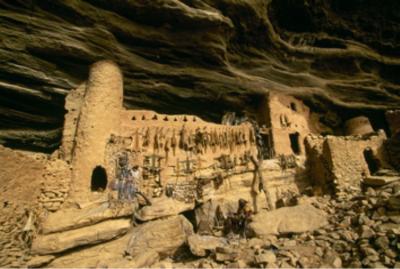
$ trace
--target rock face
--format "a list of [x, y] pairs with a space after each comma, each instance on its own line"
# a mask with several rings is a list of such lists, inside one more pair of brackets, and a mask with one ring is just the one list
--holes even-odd
[[127, 232], [130, 227], [130, 220], [120, 219], [122, 220], [113, 220], [107, 221], [91, 226], [69, 231], [40, 236], [33, 241], [32, 248], [33, 253], [42, 255], [62, 252], [69, 249], [80, 246], [94, 244], [106, 241], [114, 238]]
[[79, 209], [73, 208], [59, 211], [55, 213], [49, 215], [42, 225], [41, 229], [43, 234], [46, 234], [74, 229], [91, 225], [99, 222], [104, 220], [121, 217], [132, 215], [134, 211], [134, 207], [131, 205], [125, 205], [122, 207], [113, 209], [109, 207], [109, 203], [104, 203], [101, 205], [87, 208], [83, 209]]
[[190, 210], [194, 208], [194, 203], [186, 203], [178, 201], [173, 199], [167, 198], [160, 198], [156, 199], [153, 199], [151, 206], [146, 206], [139, 210], [135, 215], [136, 218], [142, 221], [147, 221], [164, 217], [172, 216], [177, 215], [182, 212]]
[[254, 216], [253, 220], [249, 225], [251, 232], [258, 236], [264, 236], [278, 234], [300, 233], [315, 230], [327, 224], [327, 218], [325, 213], [321, 210], [317, 209], [310, 205], [300, 205], [298, 206], [281, 208], [273, 211], [264, 211]]
[[165, 219], [158, 220], [143, 224], [133, 231], [132, 236], [128, 244], [126, 251], [129, 254], [134, 257], [148, 251], [154, 251], [163, 257], [174, 254], [177, 249], [187, 242], [187, 238], [193, 233], [193, 228], [190, 222], [184, 217], [179, 215]]
[[302, 96], [326, 113], [328, 106], [321, 105], [321, 101], [353, 109], [384, 109], [398, 106], [399, 98], [399, 46], [398, 1], [391, 0], [382, 5], [373, 1], [361, 2], [354, 0], [338, 3], [332, 0], [298, 1], [284, 0], [254, 1], [212, 0], [112, 1], [97, 0], [79, 1], [29, 1], [1, 1], [0, 28], [3, 37], [0, 43], [0, 54], [3, 61], [0, 70], [0, 87], [2, 91], [0, 102], [0, 141], [11, 146], [48, 150], [56, 148], [59, 142], [64, 111], [63, 104], [66, 93], [80, 84], [87, 77], [88, 65], [102, 59], [112, 59], [122, 67], [125, 79], [124, 102], [128, 108], [145, 108], [167, 113], [195, 113], [207, 119], [219, 119], [224, 110], [240, 111], [257, 100], [257, 95], [269, 90], [287, 91]]

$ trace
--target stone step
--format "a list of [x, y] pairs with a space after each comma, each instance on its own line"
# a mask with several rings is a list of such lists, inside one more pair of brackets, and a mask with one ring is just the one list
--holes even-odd
[[370, 176], [365, 178], [364, 177], [363, 183], [370, 186], [380, 186], [384, 185], [400, 180], [400, 177], [398, 176]]
[[386, 169], [381, 169], [374, 174], [376, 176], [398, 176], [396, 177], [400, 176], [399, 172], [395, 171], [396, 170]]
[[43, 255], [58, 253], [77, 247], [87, 245], [92, 245], [113, 239], [127, 232], [131, 226], [130, 219], [119, 219], [117, 220], [111, 220], [102, 222], [88, 227], [80, 228], [75, 230], [38, 236], [38, 237], [34, 239], [31, 250], [32, 254]]

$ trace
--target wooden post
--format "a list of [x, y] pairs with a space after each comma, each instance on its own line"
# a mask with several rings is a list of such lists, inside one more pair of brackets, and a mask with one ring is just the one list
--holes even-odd
[[256, 160], [254, 156], [250, 156], [250, 160], [251, 160], [254, 166], [254, 176], [252, 184], [252, 190], [251, 190], [253, 198], [254, 210], [256, 214], [258, 212], [257, 197], [257, 196], [259, 192], [259, 189], [260, 183], [266, 198], [266, 203], [268, 210], [273, 210], [274, 208], [273, 203], [272, 203], [270, 194], [265, 183], [264, 178], [262, 172], [262, 159]]

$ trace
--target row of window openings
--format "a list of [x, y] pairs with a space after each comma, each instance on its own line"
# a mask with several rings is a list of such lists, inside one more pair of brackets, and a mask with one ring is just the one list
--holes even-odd
[[[185, 116], [184, 116], [182, 121], [184, 122], [188, 122], [189, 121], [187, 117]], [[150, 119], [153, 120], [158, 120], [158, 116], [156, 115], [155, 115]], [[169, 119], [166, 115], [163, 119], [165, 121], [169, 121]], [[147, 120], [144, 114], [141, 118], [141, 120]], [[192, 121], [195, 122], [197, 121], [196, 117], [193, 117]], [[175, 122], [179, 121], [178, 120], [176, 117], [172, 120]], [[137, 120], [136, 116], [134, 116], [133, 115], [132, 120]]]

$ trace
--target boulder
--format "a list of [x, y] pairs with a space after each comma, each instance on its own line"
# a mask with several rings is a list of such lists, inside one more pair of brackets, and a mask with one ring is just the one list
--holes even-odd
[[212, 236], [206, 236], [208, 235], [203, 236], [196, 234], [189, 236], [188, 241], [189, 246], [191, 251], [194, 255], [202, 257], [206, 256], [208, 252], [214, 251], [218, 247], [223, 247], [223, 246], [228, 244], [227, 240], [225, 238], [221, 238]]
[[274, 264], [276, 261], [277, 260], [276, 256], [273, 251], [263, 251], [257, 255], [255, 255], [255, 263], [259, 265]]
[[41, 230], [42, 234], [47, 234], [56, 232], [60, 232], [70, 230], [94, 224], [104, 220], [122, 217], [132, 215], [136, 207], [134, 204], [123, 204], [118, 206], [118, 208], [112, 208], [108, 202], [102, 202], [104, 203], [93, 205], [90, 207], [86, 207], [82, 209], [75, 208], [71, 208], [63, 210], [58, 211], [49, 215], [42, 225]]
[[373, 237], [375, 236], [375, 232], [368, 226], [366, 225], [362, 225], [360, 228], [359, 234], [360, 238], [364, 239], [368, 238], [368, 239]]
[[244, 260], [240, 260], [240, 259], [236, 261], [228, 264], [227, 268], [249, 268], [249, 267], [245, 261]]
[[190, 222], [184, 217], [179, 215], [163, 219], [162, 219], [146, 223], [137, 227], [137, 229], [134, 229], [131, 237], [125, 252], [134, 257], [144, 252], [151, 251], [157, 252], [160, 256], [162, 258], [166, 256], [174, 254], [175, 251], [187, 242], [188, 236], [193, 235], [193, 228]]
[[389, 208], [395, 210], [400, 210], [400, 197], [390, 197], [387, 202], [388, 209]]
[[223, 247], [217, 247], [216, 250], [215, 257], [216, 261], [221, 262], [232, 262], [237, 261], [239, 257], [239, 253], [238, 250], [230, 246], [227, 246]]
[[129, 267], [134, 268], [148, 268], [154, 264], [159, 261], [159, 254], [155, 251], [151, 250], [149, 251], [143, 252], [134, 257], [132, 263], [129, 263]]
[[110, 240], [119, 236], [127, 232], [131, 226], [129, 219], [119, 219], [115, 220], [105, 221], [88, 227], [80, 228], [75, 230], [63, 232], [55, 233], [47, 235], [42, 235], [34, 239], [31, 250], [33, 254], [45, 255], [48, 254], [57, 253], [80, 246], [91, 245]]
[[134, 216], [141, 221], [147, 221], [164, 217], [177, 215], [180, 213], [190, 210], [194, 209], [194, 203], [187, 203], [176, 200], [169, 198], [165, 197], [152, 200], [152, 205], [141, 208]]
[[47, 264], [49, 263], [56, 258], [54, 255], [46, 255], [42, 256], [35, 256], [30, 259], [27, 263], [27, 267], [30, 268], [37, 268], [42, 267]]
[[220, 199], [210, 199], [195, 209], [195, 215], [197, 230], [198, 234], [213, 234], [213, 227], [217, 224], [215, 223], [217, 207], [219, 207], [222, 213], [226, 216], [230, 213], [237, 212], [237, 199], [234, 201], [227, 201]]
[[332, 251], [327, 251], [325, 254], [324, 258], [323, 260], [324, 264], [328, 265], [328, 267], [333, 268], [342, 268], [342, 261], [340, 257], [336, 252]]
[[262, 237], [273, 234], [301, 233], [315, 230], [323, 226], [328, 224], [327, 217], [324, 211], [317, 209], [310, 205], [299, 205], [299, 206], [279, 208], [279, 209], [271, 211], [262, 211], [258, 214], [254, 216], [252, 221], [249, 225], [249, 230], [253, 235]]

